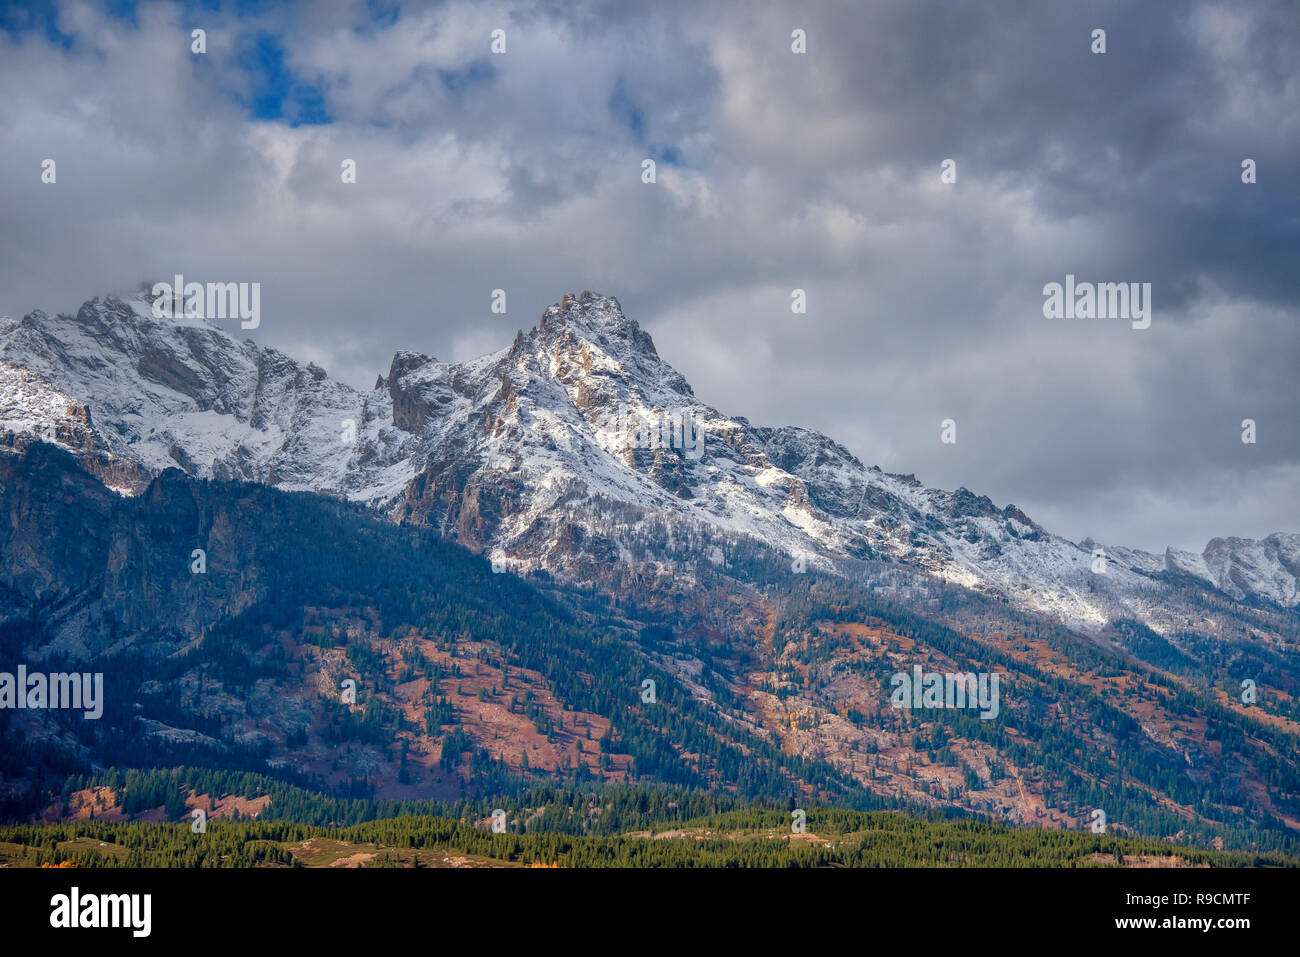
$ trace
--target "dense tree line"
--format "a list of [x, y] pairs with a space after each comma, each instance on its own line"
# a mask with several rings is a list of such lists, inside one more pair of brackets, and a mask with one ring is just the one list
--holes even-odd
[[[806, 838], [790, 835], [790, 814], [773, 808], [725, 812], [674, 824], [690, 832], [684, 839], [656, 839], [650, 834], [578, 835], [556, 831], [492, 833], [482, 822], [423, 816], [387, 818], [336, 829], [279, 820], [210, 821], [206, 833], [194, 835], [186, 825], [94, 822], [0, 827], [0, 841], [19, 847], [6, 852], [14, 862], [32, 866], [69, 860], [86, 867], [239, 867], [271, 864], [303, 866], [290, 849], [316, 837], [348, 843], [349, 853], [365, 847], [384, 852], [371, 866], [420, 862], [416, 851], [437, 850], [480, 856], [490, 861], [582, 867], [899, 867], [954, 866], [1103, 867], [1136, 855], [1174, 856], [1188, 865], [1205, 864], [1222, 867], [1267, 865], [1296, 866], [1299, 862], [1278, 856], [1202, 851], [1083, 833], [1010, 828], [988, 822], [925, 820], [887, 812], [867, 813], [813, 807], [806, 810]], [[104, 843], [123, 856], [86, 846], [86, 840]]]

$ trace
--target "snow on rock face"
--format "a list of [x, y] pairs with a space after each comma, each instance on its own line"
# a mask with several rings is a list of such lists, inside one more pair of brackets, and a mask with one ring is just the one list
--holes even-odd
[[1300, 601], [1297, 591], [1300, 580], [1300, 534], [1276, 533], [1258, 541], [1240, 538], [1214, 539], [1208, 544], [1203, 555], [1203, 562], [1212, 584], [1238, 599], [1259, 595], [1283, 606], [1296, 606]]
[[7, 433], [27, 433], [38, 436], [56, 444], [63, 444], [58, 439], [59, 426], [89, 425], [89, 415], [85, 405], [54, 388], [47, 380], [23, 367], [5, 364], [0, 366], [0, 429]]
[[584, 292], [546, 308], [537, 325], [499, 352], [464, 363], [444, 363], [419, 353], [399, 352], [371, 392], [359, 392], [275, 350], [236, 340], [205, 321], [154, 319], [145, 300], [92, 299], [73, 317], [35, 313], [0, 326], [0, 417], [12, 420], [11, 432], [34, 432], [76, 407], [86, 408], [84, 429], [108, 455], [135, 463], [145, 477], [174, 466], [201, 477], [235, 478], [349, 497], [381, 509], [398, 521], [428, 524], [519, 569], [538, 566], [581, 579], [585, 562], [612, 562], [635, 552], [635, 539], [652, 523], [664, 524], [670, 536], [753, 537], [788, 555], [807, 554], [814, 565], [839, 556], [915, 563], [952, 582], [1005, 595], [1018, 604], [1090, 628], [1126, 614], [1160, 625], [1147, 610], [1158, 605], [1165, 571], [1189, 574], [1232, 595], [1295, 605], [1300, 536], [1215, 540], [1202, 556], [1105, 548], [1104, 571], [1096, 570], [1093, 543], [1076, 544], [1048, 533], [1013, 505], [1002, 508], [963, 488], [948, 492], [869, 467], [826, 436], [798, 427], [761, 428], [705, 405], [613, 297]]
[[[401, 435], [393, 435], [389, 405], [383, 395], [363, 394], [329, 379], [323, 370], [248, 341], [240, 342], [201, 320], [155, 319], [146, 302], [108, 298], [85, 303], [75, 316], [49, 316], [38, 310], [0, 329], [0, 361], [35, 371], [63, 392], [86, 403], [92, 411], [98, 436], [113, 455], [134, 461], [149, 475], [174, 466], [197, 476], [258, 481], [291, 489], [318, 489], [368, 499], [375, 493], [365, 483], [401, 459]], [[369, 470], [353, 467], [361, 459], [368, 460]]]

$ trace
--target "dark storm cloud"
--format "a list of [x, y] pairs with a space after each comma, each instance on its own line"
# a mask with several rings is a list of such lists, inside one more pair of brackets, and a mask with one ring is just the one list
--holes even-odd
[[[396, 9], [358, 2], [217, 12], [141, 3], [127, 19], [92, 5], [63, 4], [50, 24], [0, 32], [0, 131], [4, 131], [0, 313], [74, 308], [84, 299], [174, 271], [264, 282], [262, 339], [366, 388], [399, 347], [460, 359], [501, 346], [563, 293], [588, 288], [615, 294], [708, 403], [760, 423], [810, 425], [846, 443], [866, 462], [1014, 502], [1061, 534], [1156, 548], [1202, 546], [1210, 536], [1299, 529], [1300, 395], [1294, 380], [1300, 349], [1300, 22], [1291, 3], [655, 3], [444, 3]], [[1081, 280], [1151, 282], [1155, 315], [1147, 331], [1113, 320], [1044, 320], [1042, 287], [1070, 272]], [[189, 30], [208, 29], [209, 54], [190, 55]], [[491, 289], [508, 290], [508, 317], [488, 312]], [[58, 185], [38, 182], [42, 158], [58, 158]], [[790, 315], [792, 288], [808, 290], [809, 315]], [[958, 444], [939, 443], [939, 421], [957, 419]], [[1257, 419], [1259, 444], [1240, 443], [1240, 421]], [[357, 160], [357, 185], [339, 184], [342, 159]], [[1241, 184], [1240, 161], [1257, 160], [1259, 184]], [[807, 30], [808, 54], [790, 53], [792, 29]], [[506, 29], [508, 53], [491, 55], [490, 32]], [[640, 182], [643, 158], [659, 162], [656, 185]], [[956, 160], [957, 184], [939, 183], [944, 158]], [[1090, 52], [1092, 29], [1106, 29], [1107, 53]]]

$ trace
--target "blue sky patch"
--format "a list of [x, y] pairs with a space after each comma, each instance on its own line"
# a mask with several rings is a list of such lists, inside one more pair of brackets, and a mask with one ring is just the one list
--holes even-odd
[[71, 49], [74, 44], [74, 36], [61, 33], [57, 25], [58, 11], [57, 5], [51, 0], [33, 0], [33, 2], [13, 2], [13, 0], [0, 0], [0, 29], [17, 37], [32, 31], [40, 30], [51, 43], [64, 49]]
[[287, 66], [285, 50], [277, 37], [267, 34], [260, 34], [250, 47], [236, 55], [242, 68], [251, 74], [251, 97], [245, 104], [255, 119], [285, 122], [292, 126], [328, 124], [333, 121], [326, 107], [323, 88], [299, 80]]
[[645, 113], [633, 100], [627, 88], [624, 78], [620, 77], [616, 83], [608, 104], [611, 113], [615, 120], [628, 128], [633, 134], [638, 143], [643, 143], [645, 139]]
[[460, 96], [471, 88], [489, 83], [496, 75], [496, 69], [488, 61], [487, 57], [483, 56], [471, 62], [463, 68], [456, 70], [439, 69], [438, 74], [445, 87], [454, 95]]

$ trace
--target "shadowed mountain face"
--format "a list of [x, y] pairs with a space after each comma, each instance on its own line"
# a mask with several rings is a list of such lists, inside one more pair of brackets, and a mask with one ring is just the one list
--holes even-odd
[[[724, 789], [773, 799], [798, 790], [870, 808], [888, 805], [830, 763], [788, 754], [730, 706], [731, 695], [698, 698], [640, 646], [672, 635], [659, 621], [619, 614], [599, 601], [494, 573], [483, 559], [425, 529], [396, 526], [363, 506], [256, 484], [197, 481], [168, 469], [136, 497], [119, 496], [82, 470], [68, 453], [43, 443], [0, 459], [0, 592], [4, 597], [0, 658], [12, 675], [15, 661], [34, 673], [101, 672], [104, 676], [103, 717], [88, 721], [77, 711], [0, 708], [4, 778], [18, 781], [87, 763], [137, 766], [174, 761], [232, 769], [271, 769], [325, 790], [359, 786], [386, 796], [451, 798], [515, 786], [521, 775], [554, 774], [579, 782], [645, 780]], [[755, 596], [736, 596], [720, 586], [715, 602], [738, 623], [759, 631]], [[659, 688], [652, 702], [641, 698], [647, 679]]]
[[[400, 352], [370, 393], [332, 382], [323, 371], [196, 321], [154, 320], [145, 301], [92, 300], [74, 317], [33, 313], [0, 329], [0, 647], [7, 662], [105, 672], [106, 713], [99, 723], [51, 711], [0, 710], [9, 779], [28, 782], [92, 764], [197, 763], [274, 772], [324, 788], [359, 787], [393, 798], [497, 793], [542, 774], [585, 781], [655, 780], [778, 800], [791, 793], [866, 808], [896, 802], [946, 806], [1049, 827], [1083, 827], [1098, 806], [1130, 832], [1281, 847], [1300, 823], [1300, 625], [1295, 588], [1300, 536], [1214, 540], [1202, 555], [1147, 553], [1055, 537], [1013, 506], [867, 467], [830, 439], [805, 429], [756, 427], [704, 404], [610, 296], [565, 297], [501, 352], [458, 365]], [[1000, 702], [985, 714], [897, 704], [895, 677], [922, 672], [1000, 677]], [[343, 699], [343, 681], [357, 682], [356, 701]]]

